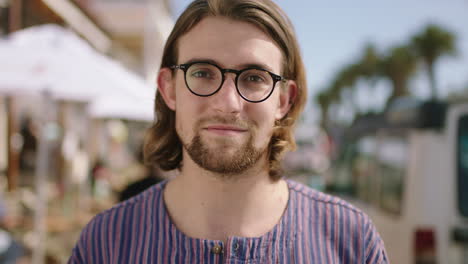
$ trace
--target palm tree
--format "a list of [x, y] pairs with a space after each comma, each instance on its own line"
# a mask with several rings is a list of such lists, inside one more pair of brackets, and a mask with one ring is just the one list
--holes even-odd
[[359, 64], [355, 63], [354, 64], [350, 64], [343, 67], [338, 73], [335, 78], [333, 86], [339, 91], [334, 94], [339, 92], [339, 96], [347, 100], [345, 103], [349, 103], [355, 112], [359, 112], [359, 107], [358, 103], [354, 99], [353, 94], [356, 89], [356, 84], [358, 80], [361, 76], [361, 69]]
[[341, 93], [343, 88], [340, 83], [334, 80], [331, 85], [324, 89], [315, 96], [315, 100], [319, 105], [321, 109], [321, 121], [320, 121], [322, 128], [327, 129], [330, 119], [329, 113], [330, 107], [334, 104], [339, 104], [341, 99]]
[[387, 102], [387, 106], [395, 99], [399, 97], [406, 96], [410, 94], [408, 87], [408, 82], [415, 72], [417, 68], [417, 58], [409, 47], [404, 45], [391, 48], [388, 54], [381, 59], [380, 66], [380, 72], [382, 76], [388, 78], [392, 84], [393, 88], [392, 93]]
[[447, 30], [446, 30], [439, 26], [433, 24], [429, 25], [422, 31], [413, 37], [411, 42], [414, 50], [418, 56], [422, 59], [426, 69], [430, 83], [431, 91], [431, 97], [436, 100], [437, 96], [437, 91], [435, 74], [434, 70], [434, 66], [438, 59], [439, 59], [445, 55], [454, 55], [456, 51], [455, 42], [456, 39], [454, 34]]
[[321, 115], [320, 126], [325, 129], [328, 127], [329, 119], [329, 109], [332, 103], [332, 99], [330, 95], [329, 90], [323, 90], [315, 96], [315, 100], [318, 104], [321, 110]]
[[364, 78], [370, 81], [372, 86], [377, 77], [379, 72], [380, 55], [378, 53], [374, 45], [375, 44], [370, 43], [365, 46], [365, 47], [360, 59], [358, 63], [357, 62], [359, 69], [359, 73], [360, 77]]
[[351, 104], [355, 111], [358, 111], [357, 104], [358, 103], [354, 102], [352, 96], [347, 96], [346, 93], [353, 93], [353, 88], [359, 76], [359, 69], [357, 64], [351, 64], [342, 68], [335, 76], [333, 80], [329, 86], [316, 95], [315, 100], [319, 105], [321, 109], [321, 126], [326, 129], [330, 120], [329, 112], [331, 105], [337, 105], [341, 104], [343, 97], [352, 100], [347, 102]]

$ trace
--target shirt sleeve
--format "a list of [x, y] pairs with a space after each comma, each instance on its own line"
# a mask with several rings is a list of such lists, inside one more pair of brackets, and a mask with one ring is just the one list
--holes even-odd
[[364, 225], [365, 235], [364, 233], [365, 243], [365, 252], [366, 262], [364, 263], [371, 264], [385, 264], [390, 263], [388, 259], [383, 240], [381, 238], [375, 227], [367, 217]]
[[86, 263], [86, 253], [87, 251], [84, 246], [86, 245], [85, 240], [86, 240], [87, 232], [89, 226], [88, 226], [83, 229], [83, 230], [77, 243], [74, 248], [73, 247], [72, 253], [67, 263], [70, 264], [82, 264]]
[[99, 263], [95, 261], [98, 260], [93, 258], [93, 254], [97, 253], [92, 250], [96, 247], [95, 242], [99, 237], [93, 239], [93, 235], [97, 231], [96, 224], [97, 216], [88, 223], [82, 231], [78, 240], [78, 241], [72, 251], [72, 253], [67, 263], [70, 264]]
[[83, 259], [84, 259], [77, 245], [73, 250], [71, 255], [67, 263], [70, 264], [83, 264], [85, 263]]
[[113, 216], [108, 210], [95, 216], [86, 226], [82, 231], [79, 239], [72, 252], [72, 254], [68, 262], [73, 264], [90, 263], [114, 263], [112, 256], [113, 240], [115, 239], [114, 234], [109, 228], [109, 223]]

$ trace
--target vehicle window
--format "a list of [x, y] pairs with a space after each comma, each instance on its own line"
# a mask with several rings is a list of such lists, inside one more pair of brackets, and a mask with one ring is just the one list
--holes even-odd
[[460, 117], [458, 124], [457, 147], [457, 162], [458, 194], [458, 207], [461, 215], [468, 218], [468, 116], [464, 116]]
[[350, 171], [350, 167], [356, 152], [355, 148], [355, 144], [351, 143], [346, 145], [336, 161], [334, 161], [333, 168], [334, 166], [333, 172], [331, 178], [327, 187], [327, 191], [340, 195], [351, 196], [354, 194], [354, 187], [352, 181], [352, 176]]
[[355, 191], [355, 196], [359, 199], [366, 202], [371, 203], [375, 200], [376, 191], [374, 187], [375, 183], [377, 170], [375, 158], [376, 140], [374, 136], [368, 136], [358, 140], [356, 143], [356, 152], [352, 164], [351, 169], [352, 175]]
[[349, 141], [343, 148], [338, 159], [334, 161], [332, 177], [327, 187], [327, 191], [340, 195], [351, 196], [367, 202], [372, 201], [371, 193], [372, 187], [370, 182], [375, 174], [374, 170], [375, 164], [374, 152], [375, 146], [375, 136], [367, 136], [355, 140]]
[[380, 188], [380, 206], [382, 209], [391, 213], [399, 214], [401, 213], [403, 189], [408, 157], [408, 146], [406, 141], [404, 138], [396, 137], [393, 138], [389, 137], [384, 137], [379, 145], [377, 158], [379, 166]]

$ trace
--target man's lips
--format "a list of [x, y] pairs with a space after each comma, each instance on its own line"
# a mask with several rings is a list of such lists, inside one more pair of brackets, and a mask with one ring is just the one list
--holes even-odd
[[233, 126], [227, 125], [210, 125], [203, 128], [203, 129], [208, 131], [220, 134], [233, 134], [242, 133], [248, 131], [247, 129], [240, 127]]

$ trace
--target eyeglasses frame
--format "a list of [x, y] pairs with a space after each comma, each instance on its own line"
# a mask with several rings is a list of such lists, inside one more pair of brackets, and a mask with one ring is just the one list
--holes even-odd
[[[233, 73], [236, 75], [235, 80], [235, 86], [238, 93], [243, 99], [251, 103], [258, 103], [262, 102], [266, 100], [270, 97], [274, 90], [276, 86], [277, 82], [282, 81], [280, 82], [285, 82], [288, 80], [282, 76], [273, 73], [265, 69], [258, 67], [248, 67], [244, 69], [239, 70], [231, 69], [226, 68], [226, 69], [222, 68], [214, 63], [207, 61], [195, 61], [183, 64], [175, 65], [170, 66], [171, 69], [181, 69], [184, 73], [184, 79], [187, 89], [193, 94], [197, 96], [204, 97], [208, 97], [213, 95], [219, 91], [222, 87], [226, 78], [225, 77], [225, 73]], [[189, 86], [187, 80], [187, 71], [191, 66], [195, 64], [200, 64], [198, 63], [208, 64], [213, 66], [219, 69], [222, 76], [222, 80], [219, 87], [213, 92], [209, 94], [205, 95], [198, 94], [193, 91]], [[250, 100], [243, 96], [240, 91], [238, 87], [238, 79], [240, 75], [244, 72], [252, 69], [267, 72], [272, 77], [273, 81], [272, 88], [269, 94], [264, 98], [258, 101]]]

